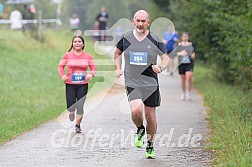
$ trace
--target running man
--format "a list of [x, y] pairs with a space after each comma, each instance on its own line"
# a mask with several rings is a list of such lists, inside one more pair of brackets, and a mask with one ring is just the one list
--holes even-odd
[[[181, 76], [181, 85], [182, 91], [181, 100], [186, 100], [184, 99], [191, 100], [191, 95], [192, 79], [194, 63], [195, 55], [195, 49], [192, 43], [190, 42], [189, 41], [189, 35], [187, 32], [183, 32], [181, 38], [182, 41], [174, 50], [175, 55], [177, 55], [179, 60], [179, 73]], [[187, 94], [186, 91], [186, 85], [187, 87]]]
[[[145, 127], [143, 124], [143, 110], [145, 114], [145, 118], [147, 123], [146, 128], [148, 136], [147, 137], [146, 158], [155, 158], [155, 155], [153, 145], [154, 140], [157, 130], [156, 111], [156, 107], [160, 106], [160, 101], [161, 101], [157, 74], [161, 73], [168, 65], [169, 59], [167, 55], [165, 46], [162, 42], [157, 36], [153, 34], [147, 29], [150, 24], [149, 15], [145, 10], [138, 10], [134, 15], [132, 22], [135, 27], [133, 31], [128, 32], [122, 36], [121, 40], [117, 44], [116, 49], [114, 53], [114, 57], [116, 69], [115, 73], [118, 78], [123, 74], [122, 67], [121, 69], [122, 61], [121, 56], [124, 52], [125, 64], [125, 68], [124, 72], [125, 82], [126, 87], [125, 87], [129, 102], [132, 114], [132, 120], [137, 128], [137, 131], [135, 141], [135, 147], [142, 147], [143, 143], [144, 143]], [[161, 59], [161, 63], [157, 66], [157, 56], [159, 55]]]
[[[66, 85], [66, 96], [67, 108], [69, 112], [69, 117], [70, 121], [74, 121], [75, 117], [75, 110], [77, 109], [75, 129], [76, 133], [80, 133], [81, 129], [80, 125], [83, 118], [84, 113], [83, 108], [86, 97], [88, 90], [88, 81], [92, 79], [96, 72], [96, 67], [94, 63], [93, 59], [91, 55], [83, 51], [85, 44], [83, 37], [79, 36], [74, 36], [72, 40], [71, 46], [68, 52], [65, 53], [58, 66], [58, 72], [62, 80]], [[67, 72], [65, 75], [64, 70], [65, 66], [67, 66]], [[90, 72], [86, 72], [88, 68], [90, 68]]]

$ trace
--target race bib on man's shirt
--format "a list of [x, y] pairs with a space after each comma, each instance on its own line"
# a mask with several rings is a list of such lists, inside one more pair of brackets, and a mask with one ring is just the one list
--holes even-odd
[[75, 72], [77, 73], [72, 73], [72, 82], [77, 83], [83, 82], [85, 80], [85, 76], [84, 72]]
[[147, 65], [147, 62], [148, 56], [147, 52], [130, 52], [130, 64], [135, 65]]

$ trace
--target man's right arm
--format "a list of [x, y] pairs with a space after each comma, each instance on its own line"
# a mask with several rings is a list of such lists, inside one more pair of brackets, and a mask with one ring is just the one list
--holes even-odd
[[122, 56], [121, 58], [122, 51], [117, 48], [116, 47], [114, 54], [114, 61], [116, 70], [115, 73], [116, 77], [119, 78], [123, 73], [123, 72], [121, 68], [122, 60]]

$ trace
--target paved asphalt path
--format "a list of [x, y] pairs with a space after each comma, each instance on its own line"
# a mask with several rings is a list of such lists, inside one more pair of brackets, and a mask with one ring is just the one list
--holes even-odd
[[82, 167], [91, 167], [95, 166], [110, 167], [138, 167], [197, 166], [210, 166], [211, 160], [211, 154], [203, 149], [205, 143], [209, 133], [208, 124], [201, 98], [193, 90], [192, 101], [181, 101], [180, 98], [181, 93], [178, 75], [170, 76], [166, 74], [159, 75], [160, 87], [162, 99], [161, 106], [157, 108], [158, 134], [155, 144], [156, 159], [144, 159], [145, 147], [141, 148], [135, 148], [133, 143], [134, 141], [134, 134], [136, 130], [131, 120], [131, 117], [123, 85], [119, 84], [114, 84], [113, 88], [107, 93], [105, 97], [99, 96], [91, 100], [90, 104], [99, 102], [95, 107], [86, 114], [84, 120], [81, 125], [83, 132], [79, 134], [74, 133], [74, 124], [70, 123], [67, 118], [67, 114], [64, 113], [58, 118], [48, 122], [0, 146], [0, 167], [11, 167], [15, 166], [22, 167], [39, 166], [44, 167], [49, 166]]

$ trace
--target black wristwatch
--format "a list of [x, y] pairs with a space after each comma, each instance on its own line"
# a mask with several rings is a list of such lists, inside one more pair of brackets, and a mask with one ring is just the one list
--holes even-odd
[[160, 68], [160, 72], [161, 72], [165, 69], [161, 66], [157, 66]]

